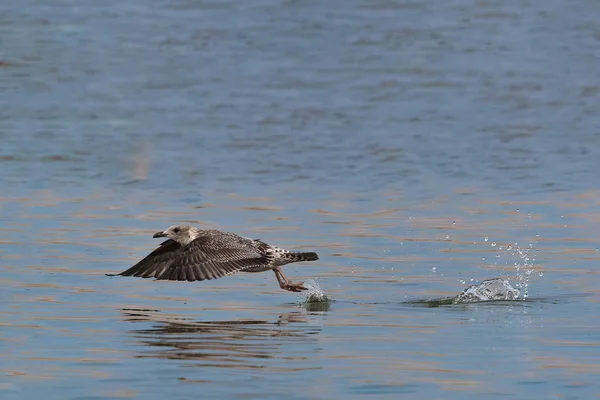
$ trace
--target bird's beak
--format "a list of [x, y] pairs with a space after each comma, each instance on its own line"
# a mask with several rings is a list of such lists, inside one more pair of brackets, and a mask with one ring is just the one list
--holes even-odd
[[153, 238], [159, 238], [168, 236], [164, 233], [164, 232], [160, 231], [162, 232], [158, 232], [153, 235]]

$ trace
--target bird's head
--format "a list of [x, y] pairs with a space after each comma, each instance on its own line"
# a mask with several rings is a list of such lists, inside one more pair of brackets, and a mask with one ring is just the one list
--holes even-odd
[[153, 238], [159, 238], [166, 237], [174, 240], [183, 245], [187, 245], [196, 238], [196, 229], [190, 226], [180, 225], [173, 225], [168, 228], [164, 231], [158, 232], [153, 235]]

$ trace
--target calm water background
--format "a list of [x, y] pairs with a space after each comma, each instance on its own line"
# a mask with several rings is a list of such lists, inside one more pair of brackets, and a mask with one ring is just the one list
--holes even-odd
[[[600, 4], [596, 1], [414, 1], [370, 0], [229, 2], [180, 0], [78, 1], [11, 0], [0, 3], [0, 395], [1, 399], [216, 398], [273, 399], [398, 398], [445, 399], [484, 398], [600, 399], [600, 284], [598, 247], [600, 144]], [[151, 234], [176, 222], [228, 229], [282, 246], [318, 251], [321, 262], [286, 267], [292, 280], [314, 279], [334, 299], [329, 309], [313, 310], [297, 305], [297, 295], [280, 291], [272, 273], [244, 275], [198, 284], [107, 278], [104, 273], [124, 270], [155, 247]], [[470, 282], [501, 275], [528, 288], [528, 301], [430, 308], [407, 305], [405, 301], [457, 294]]]

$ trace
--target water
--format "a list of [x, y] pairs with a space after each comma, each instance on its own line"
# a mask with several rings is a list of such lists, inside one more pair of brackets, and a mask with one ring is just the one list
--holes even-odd
[[[432, 1], [260, 1], [241, 4], [223, 1], [42, 2], [9, 0], [0, 5], [0, 325], [0, 395], [1, 399], [216, 398], [304, 399], [367, 398], [592, 398], [600, 392], [598, 235], [600, 148], [598, 105], [600, 80], [599, 6], [596, 2]], [[295, 281], [314, 279], [330, 300], [325, 307], [298, 304], [298, 295], [280, 290], [272, 273], [240, 275], [196, 284], [105, 277], [129, 267], [156, 246], [151, 234], [178, 222], [234, 231], [284, 247], [320, 253], [320, 262], [285, 266], [286, 276]], [[528, 295], [526, 300], [427, 307], [415, 306], [415, 300], [456, 296], [471, 284], [499, 276]]]
[[452, 300], [454, 304], [459, 304], [490, 301], [515, 300], [520, 300], [520, 291], [516, 288], [513, 287], [507, 279], [499, 278], [493, 278], [491, 279], [487, 279], [480, 283], [470, 286]]

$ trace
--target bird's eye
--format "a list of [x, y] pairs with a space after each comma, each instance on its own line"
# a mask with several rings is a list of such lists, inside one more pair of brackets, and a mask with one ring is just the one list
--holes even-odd
[[174, 228], [173, 231], [175, 233], [179, 233], [180, 232], [180, 228], [178, 227], [176, 228]]

